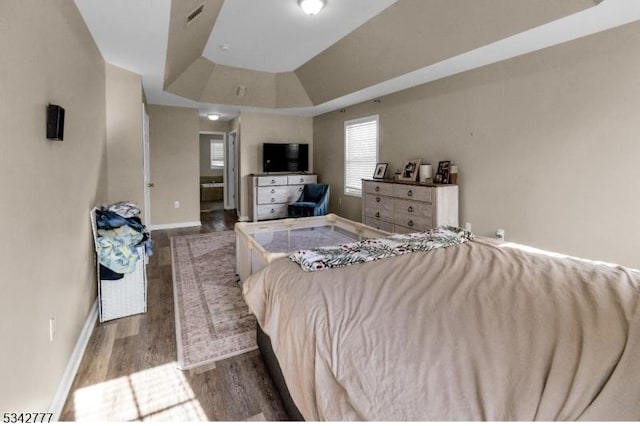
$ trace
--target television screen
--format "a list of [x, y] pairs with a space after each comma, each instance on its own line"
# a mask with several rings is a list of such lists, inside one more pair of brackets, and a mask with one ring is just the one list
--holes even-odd
[[308, 144], [287, 143], [263, 143], [263, 170], [265, 173], [274, 172], [304, 172], [309, 170], [308, 157]]

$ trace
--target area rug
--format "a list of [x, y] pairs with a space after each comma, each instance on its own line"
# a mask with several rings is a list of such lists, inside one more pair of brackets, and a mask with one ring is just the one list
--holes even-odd
[[171, 245], [174, 291], [177, 352], [179, 369], [188, 369], [224, 359], [256, 349], [256, 321], [245, 303], [241, 293], [241, 287], [235, 272], [235, 231], [224, 231], [205, 234], [171, 237]]

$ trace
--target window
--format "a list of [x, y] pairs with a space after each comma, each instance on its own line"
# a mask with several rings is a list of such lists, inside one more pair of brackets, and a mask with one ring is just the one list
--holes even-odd
[[210, 169], [219, 169], [224, 168], [224, 143], [222, 140], [218, 140], [210, 139], [210, 150], [211, 162]]
[[378, 161], [378, 115], [358, 119], [345, 122], [345, 194], [362, 197], [362, 178], [372, 178], [375, 167]]

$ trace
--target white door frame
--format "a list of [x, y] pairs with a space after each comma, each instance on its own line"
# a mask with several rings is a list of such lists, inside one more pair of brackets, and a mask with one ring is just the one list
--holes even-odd
[[144, 103], [142, 103], [143, 136], [143, 183], [144, 205], [144, 223], [147, 227], [151, 227], [150, 217], [151, 219], [151, 204], [150, 195], [152, 184], [150, 180], [150, 148], [149, 125], [149, 118]]
[[[225, 161], [225, 209], [231, 210], [236, 209], [239, 214], [238, 197], [238, 135], [238, 130], [231, 130], [229, 134], [227, 146], [228, 157], [230, 161]], [[226, 166], [231, 165], [231, 168]]]
[[226, 202], [228, 190], [227, 185], [227, 169], [228, 159], [227, 148], [228, 132], [210, 131], [199, 131], [199, 135], [222, 135], [222, 140], [224, 148], [224, 159], [223, 180], [224, 186], [223, 191], [223, 195], [224, 209], [227, 209]]

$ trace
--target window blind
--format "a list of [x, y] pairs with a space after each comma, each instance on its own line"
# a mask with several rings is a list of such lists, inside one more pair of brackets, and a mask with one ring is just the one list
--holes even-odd
[[361, 196], [362, 192], [362, 178], [372, 178], [378, 159], [378, 115], [360, 119], [347, 121], [345, 123], [345, 194]]
[[211, 140], [210, 143], [211, 167], [211, 169], [218, 168], [224, 168], [224, 145], [223, 141], [217, 140]]

